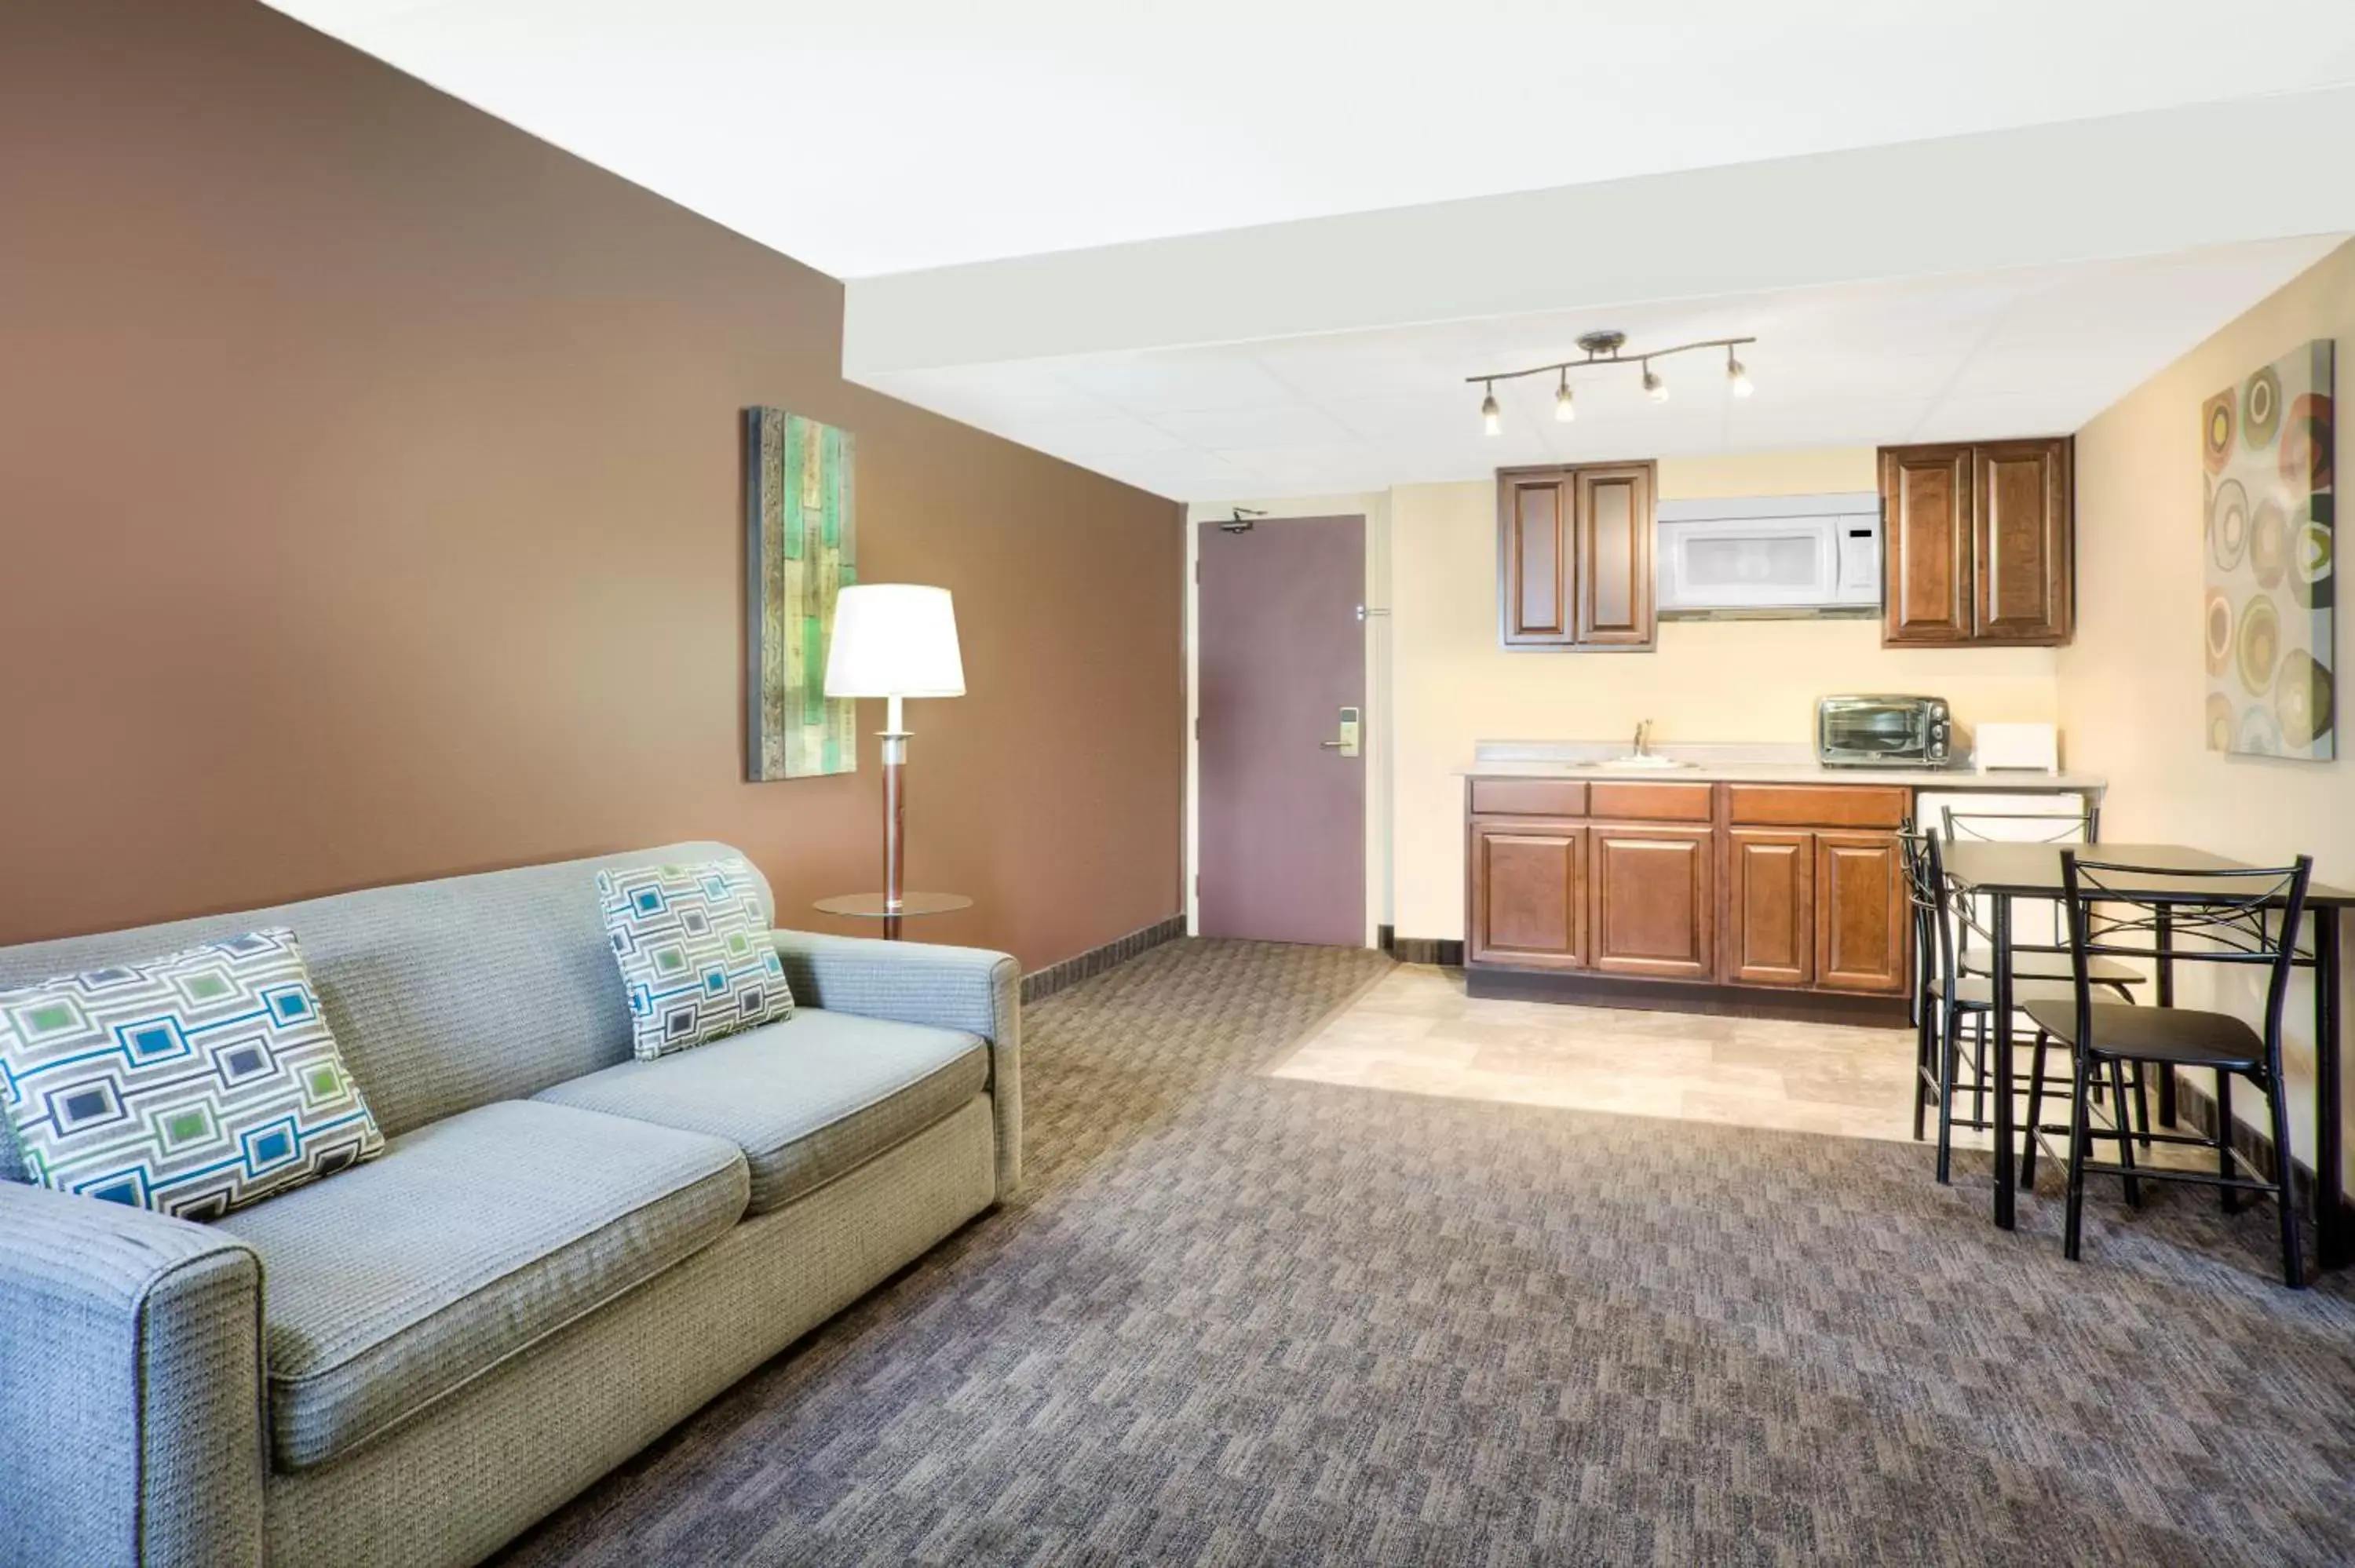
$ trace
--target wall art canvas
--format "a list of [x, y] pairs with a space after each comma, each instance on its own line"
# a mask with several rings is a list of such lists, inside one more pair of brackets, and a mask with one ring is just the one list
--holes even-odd
[[745, 410], [747, 559], [747, 777], [757, 781], [856, 771], [856, 702], [824, 697], [824, 673], [839, 589], [856, 581], [852, 435], [779, 408], [755, 408]]
[[2206, 736], [2210, 750], [2322, 760], [2335, 758], [2334, 344], [2327, 339], [2307, 344], [2208, 398], [2202, 408], [2205, 505]]

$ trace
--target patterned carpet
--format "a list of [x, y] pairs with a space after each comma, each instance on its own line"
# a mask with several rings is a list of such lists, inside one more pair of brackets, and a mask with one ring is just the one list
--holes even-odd
[[2320, 1563], [2355, 1561], [2355, 1292], [2342, 1277], [2301, 1294], [2274, 1285], [2270, 1213], [2223, 1218], [2208, 1193], [2163, 1190], [2129, 1220], [2111, 1186], [2089, 1201], [2086, 1264], [2063, 1264], [2050, 1188], [2006, 1236], [1985, 1221], [1984, 1161], [1941, 1190], [1920, 1147], [1452, 1100], [1257, 1078], [1252, 1070], [1384, 970], [1377, 953], [1194, 940], [1166, 945], [1027, 1013], [1029, 1188], [789, 1354], [762, 1369], [510, 1550], [510, 1563]]

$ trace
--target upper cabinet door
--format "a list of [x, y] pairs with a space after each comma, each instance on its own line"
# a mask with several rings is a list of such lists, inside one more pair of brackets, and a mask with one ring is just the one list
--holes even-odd
[[1577, 469], [1575, 478], [1577, 561], [1576, 640], [1582, 646], [1646, 648], [1655, 641], [1654, 509], [1652, 466], [1647, 463]]
[[1575, 571], [1574, 490], [1568, 469], [1550, 468], [1498, 471], [1499, 543], [1498, 573], [1501, 641], [1509, 646], [1564, 646], [1575, 641]]
[[2041, 644], [2065, 643], [2071, 633], [2073, 533], [2072, 440], [2062, 438], [1983, 444], [1974, 449], [1975, 548], [1977, 561], [1974, 636], [1978, 641]]
[[1972, 538], [1974, 468], [1970, 446], [1955, 445], [1883, 450], [1881, 478], [1884, 517], [1884, 642], [1888, 644], [1937, 644], [1967, 641], [1972, 636]]

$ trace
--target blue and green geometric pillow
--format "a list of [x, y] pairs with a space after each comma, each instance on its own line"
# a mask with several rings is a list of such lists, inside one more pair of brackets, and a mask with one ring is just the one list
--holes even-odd
[[752, 1026], [791, 1017], [794, 1003], [750, 866], [740, 857], [696, 864], [646, 866], [596, 874], [604, 920], [630, 1001], [634, 1055], [647, 1062]]
[[0, 992], [0, 1109], [34, 1179], [54, 1189], [203, 1221], [377, 1155], [385, 1142], [328, 1030], [293, 932], [271, 927], [142, 963], [119, 965]]

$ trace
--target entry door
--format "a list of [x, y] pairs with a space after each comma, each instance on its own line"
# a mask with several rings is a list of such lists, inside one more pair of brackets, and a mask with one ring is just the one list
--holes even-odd
[[[1199, 929], [1203, 936], [1363, 947], [1366, 939], [1365, 807], [1364, 519], [1349, 516], [1261, 521], [1240, 534], [1209, 523], [1199, 524], [1198, 621], [1199, 690]], [[1355, 746], [1342, 746], [1344, 709], [1359, 720]]]

